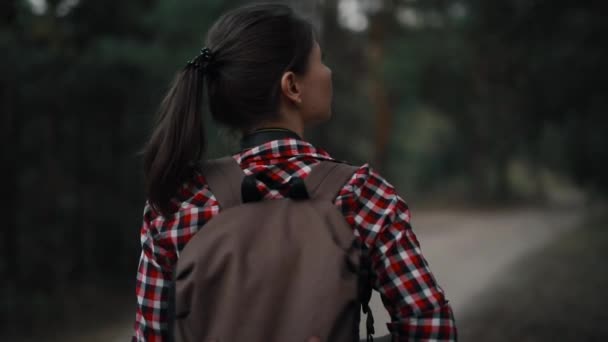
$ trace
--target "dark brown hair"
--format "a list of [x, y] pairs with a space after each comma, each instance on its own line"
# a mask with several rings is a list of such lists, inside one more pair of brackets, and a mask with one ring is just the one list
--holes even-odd
[[203, 88], [206, 83], [209, 109], [214, 120], [233, 129], [245, 131], [263, 120], [276, 118], [280, 96], [280, 80], [283, 73], [289, 70], [299, 74], [307, 72], [308, 58], [314, 43], [313, 27], [308, 22], [299, 17], [288, 6], [279, 4], [255, 4], [234, 9], [220, 17], [208, 31], [206, 44], [213, 56], [205, 68], [190, 63], [177, 74], [170, 89], [161, 103], [155, 128], [143, 151], [146, 193], [150, 204], [157, 212], [167, 215], [172, 212], [171, 201], [180, 185], [192, 177], [196, 165], [203, 157], [206, 146], [203, 124]]

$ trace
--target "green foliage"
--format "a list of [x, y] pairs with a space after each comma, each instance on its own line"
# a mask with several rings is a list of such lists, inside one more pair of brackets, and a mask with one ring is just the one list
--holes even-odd
[[[390, 3], [411, 8], [431, 25], [401, 25], [390, 11], [380, 45], [370, 32], [352, 32], [338, 23], [337, 1], [324, 1], [318, 19], [323, 24], [319, 39], [334, 77], [334, 116], [331, 121], [307, 133], [308, 138], [340, 159], [360, 164], [375, 159], [375, 120], [369, 88], [372, 74], [383, 82], [392, 116], [389, 151], [384, 174], [407, 195], [445, 197], [447, 188], [456, 189], [462, 199], [506, 201], [514, 196], [511, 171], [515, 162], [520, 170], [547, 170], [568, 177], [596, 194], [608, 194], [608, 148], [605, 88], [608, 78], [604, 38], [608, 23], [597, 3], [511, 0], [497, 2], [469, 0], [465, 1], [399, 1]], [[1, 311], [10, 313], [30, 293], [32, 303], [65, 292], [72, 284], [126, 274], [132, 280], [138, 256], [138, 233], [144, 200], [139, 152], [149, 133], [156, 109], [174, 73], [200, 51], [207, 28], [224, 11], [246, 1], [190, 0], [81, 1], [67, 13], [59, 14], [60, 1], [49, 1], [46, 13], [34, 15], [27, 1], [11, 0], [0, 3], [0, 174], [3, 180], [0, 189], [9, 202], [0, 211], [5, 220], [1, 236], [0, 276], [8, 280], [0, 288]], [[209, 122], [209, 155], [215, 157], [236, 150], [230, 133]], [[381, 65], [369, 65], [371, 45], [384, 47]], [[462, 13], [454, 18], [450, 11], [456, 4]], [[533, 184], [535, 180], [521, 180], [519, 184]]]
[[[417, 125], [412, 113], [420, 107], [429, 107], [449, 119], [453, 132], [443, 149], [432, 154], [428, 164], [409, 163], [409, 169], [423, 170], [436, 167], [432, 183], [436, 186], [465, 174], [474, 199], [503, 201], [513, 196], [507, 166], [514, 160], [525, 159], [535, 170], [547, 165], [557, 173], [568, 174], [580, 184], [601, 193], [606, 193], [606, 173], [608, 169], [606, 154], [608, 142], [603, 133], [608, 127], [608, 120], [600, 113], [606, 106], [601, 85], [605, 83], [608, 75], [601, 36], [608, 29], [597, 4], [544, 1], [529, 2], [513, 1], [492, 2], [471, 0], [459, 2], [467, 12], [458, 20], [450, 20], [448, 11], [439, 3], [432, 5], [409, 5], [421, 16], [431, 10], [442, 15], [442, 25], [405, 28], [392, 34], [390, 54], [384, 63], [385, 77], [395, 102], [394, 112], [402, 124], [396, 126], [395, 130], [410, 132], [427, 128]], [[460, 172], [454, 173], [454, 168], [446, 168], [442, 159], [458, 156]], [[394, 134], [393, 145], [397, 146], [405, 144], [401, 134]], [[416, 177], [400, 181], [422, 186]], [[422, 153], [423, 148], [408, 153]], [[405, 160], [396, 158], [402, 166]], [[399, 179], [392, 171], [392, 178]]]
[[[1, 238], [3, 250], [0, 272], [6, 281], [0, 289], [0, 301], [9, 305], [2, 308], [2, 315], [11, 311], [14, 322], [27, 321], [29, 307], [41, 298], [60, 296], [80, 282], [116, 278], [129, 285], [136, 269], [141, 212], [144, 202], [139, 151], [147, 136], [163, 92], [176, 70], [199, 51], [207, 27], [230, 3], [219, 1], [115, 1], [82, 1], [64, 16], [56, 16], [57, 2], [50, 2], [45, 14], [35, 15], [24, 1], [3, 2], [3, 8], [12, 11], [0, 26], [0, 75], [0, 86], [2, 161], [3, 193], [9, 200], [9, 205], [2, 207], [2, 215], [8, 218]], [[17, 310], [5, 298], [15, 298], [25, 310]]]

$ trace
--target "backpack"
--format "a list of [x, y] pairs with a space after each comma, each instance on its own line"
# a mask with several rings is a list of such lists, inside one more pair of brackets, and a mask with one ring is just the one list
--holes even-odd
[[324, 342], [359, 341], [360, 306], [367, 315], [367, 341], [372, 340], [373, 320], [368, 304], [371, 295], [370, 264], [366, 249], [361, 247], [350, 226], [333, 202], [340, 190], [358, 168], [334, 161], [323, 161], [316, 165], [305, 180], [294, 176], [289, 184], [288, 197], [275, 200], [263, 200], [256, 186], [256, 175], [246, 176], [232, 156], [206, 162], [201, 169], [211, 190], [220, 204], [221, 211], [194, 235], [181, 252], [174, 270], [169, 303], [169, 336], [177, 342], [214, 342], [271, 341]]

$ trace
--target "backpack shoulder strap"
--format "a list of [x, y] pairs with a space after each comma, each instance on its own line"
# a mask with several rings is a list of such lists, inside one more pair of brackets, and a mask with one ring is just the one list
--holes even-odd
[[212, 192], [218, 201], [222, 209], [226, 209], [237, 205], [242, 204], [241, 185], [245, 176], [244, 172], [231, 155], [223, 158], [208, 160], [203, 163], [202, 170], [207, 183]]
[[325, 199], [333, 201], [347, 181], [350, 179], [358, 167], [335, 161], [321, 161], [320, 163], [313, 167], [312, 171], [304, 181], [310, 197], [314, 199]]
[[[358, 169], [358, 167], [339, 162], [323, 161], [320, 164], [316, 165], [308, 176], [304, 181], [309, 193], [311, 199], [325, 199], [333, 201], [342, 188]], [[358, 270], [358, 284], [359, 292], [358, 296], [359, 304], [363, 312], [367, 314], [366, 321], [366, 342], [373, 341], [373, 335], [375, 332], [373, 315], [369, 306], [369, 302], [372, 294], [372, 272], [371, 261], [367, 248], [361, 248], [360, 264]], [[357, 307], [357, 323], [355, 327], [358, 336], [359, 332], [360, 312]]]

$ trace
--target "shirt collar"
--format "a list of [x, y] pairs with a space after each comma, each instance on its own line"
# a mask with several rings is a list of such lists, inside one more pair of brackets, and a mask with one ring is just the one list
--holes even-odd
[[307, 141], [300, 138], [290, 137], [284, 137], [279, 139], [272, 139], [255, 146], [243, 150], [235, 156], [238, 162], [247, 164], [252, 162], [265, 161], [275, 159], [289, 159], [295, 157], [309, 157], [324, 160], [334, 160], [328, 152], [321, 148], [316, 147]]
[[296, 133], [288, 129], [282, 128], [265, 128], [263, 129], [259, 129], [255, 131], [244, 136], [241, 140], [241, 150], [244, 150], [252, 148], [256, 146], [264, 144], [270, 141], [275, 140], [291, 138], [301, 140], [303, 139]]

